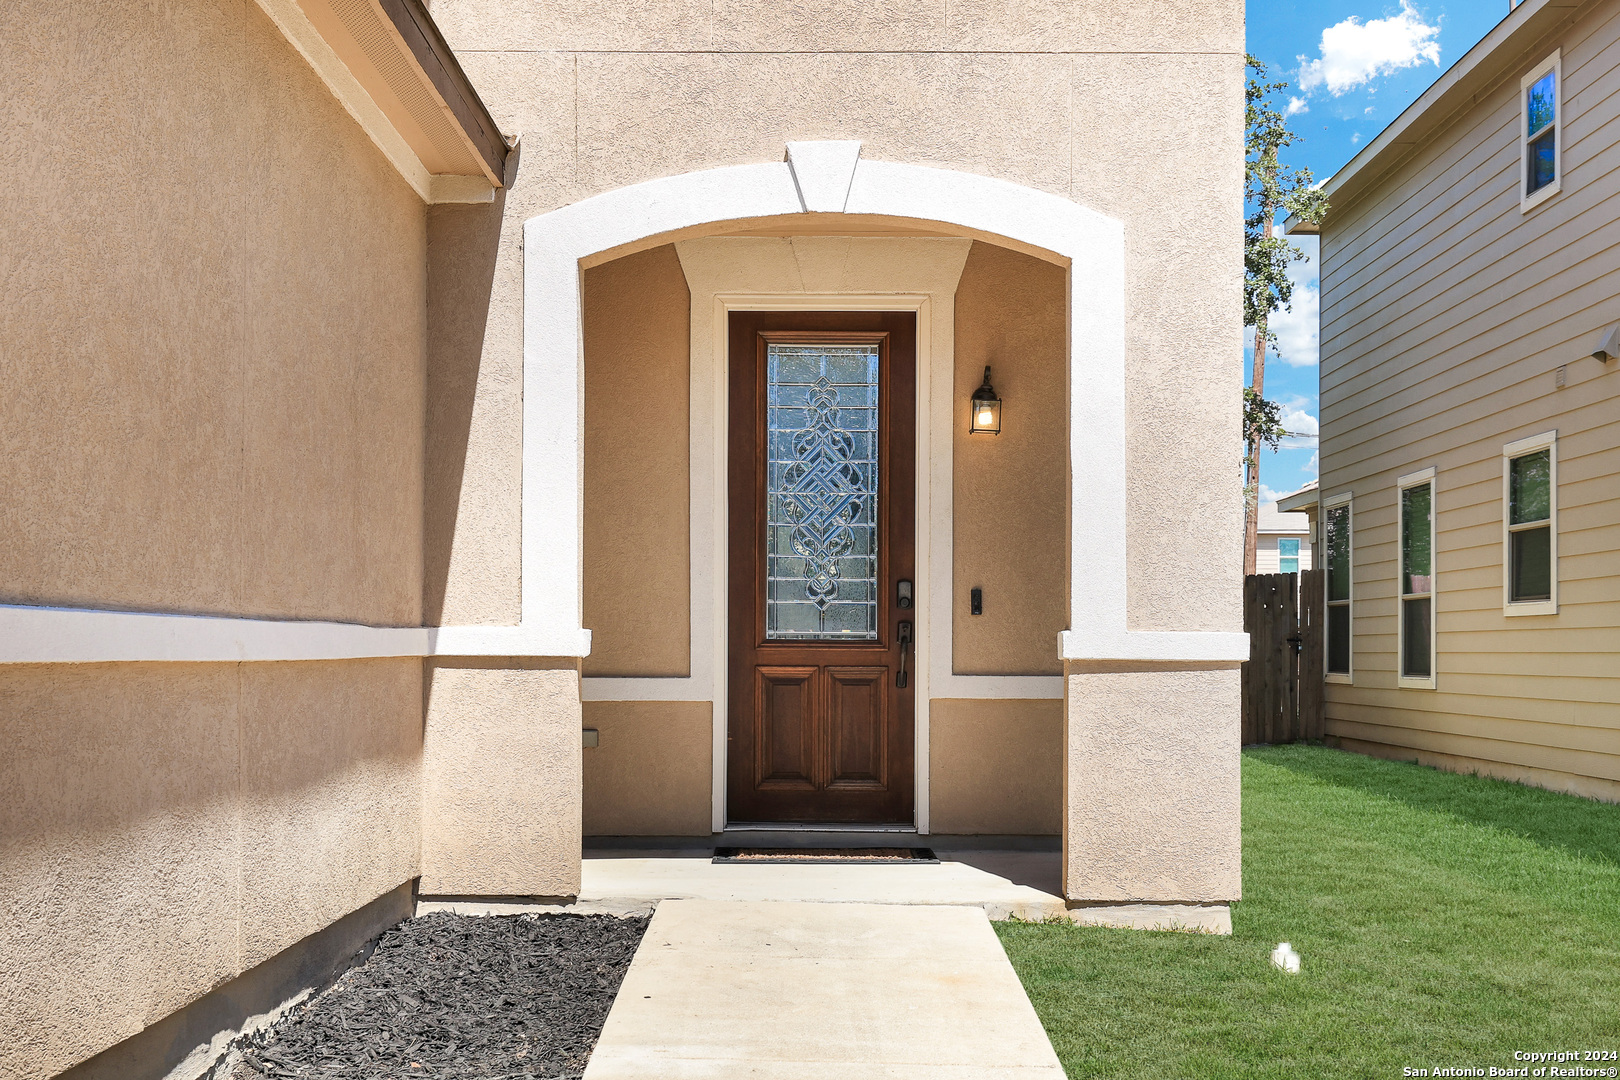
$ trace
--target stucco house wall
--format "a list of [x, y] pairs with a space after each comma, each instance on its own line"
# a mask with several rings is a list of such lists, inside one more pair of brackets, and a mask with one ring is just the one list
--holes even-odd
[[[457, 387], [456, 411], [430, 418], [428, 439], [466, 447], [452, 469], [428, 478], [429, 590], [445, 623], [517, 623], [519, 600], [523, 222], [607, 190], [701, 169], [781, 160], [787, 140], [858, 139], [863, 159], [906, 162], [991, 176], [1060, 195], [1126, 223], [1130, 624], [1136, 628], [1240, 630], [1239, 497], [1224, 448], [1236, 444], [1240, 371], [1213, 358], [1240, 353], [1230, 314], [1238, 291], [1243, 8], [1236, 0], [1149, 5], [909, 3], [871, 11], [838, 5], [698, 4], [680, 0], [647, 6], [434, 0], [432, 12], [503, 129], [524, 136], [515, 182], [492, 206], [430, 208], [430, 322], [459, 328], [429, 352], [430, 384]], [[702, 702], [594, 701], [588, 687], [582, 713], [604, 741], [585, 755], [585, 830], [675, 832], [700, 823], [701, 767], [714, 764]], [[960, 655], [962, 669], [1059, 677], [1055, 634], [1069, 622], [1043, 546], [1067, 525], [1048, 510], [1028, 568], [970, 543], [966, 553], [1003, 593], [1042, 613], [994, 648], [987, 642]], [[619, 327], [592, 330], [592, 296], [632, 268], [609, 263], [586, 270], [585, 605], [601, 621], [604, 647], [637, 604], [611, 604], [591, 553], [602, 548], [606, 467], [590, 461], [606, 432], [593, 410], [591, 385], [634, 388], [636, 379], [594, 368], [593, 335], [631, 335], [626, 364], [653, 351], [650, 313], [626, 306]], [[644, 612], [658, 631], [635, 672], [611, 652], [585, 660], [585, 675], [680, 674], [679, 526], [672, 515], [646, 539], [648, 581], [661, 601]], [[1067, 754], [1052, 732], [1061, 690], [1004, 724], [1005, 701], [942, 701], [941, 722], [962, 724], [942, 746], [992, 745], [1004, 734], [1015, 742], [983, 763]], [[973, 829], [995, 822], [1057, 830], [1063, 799], [1056, 777], [1038, 801], [1059, 815], [983, 812], [941, 789], [942, 827]], [[631, 760], [652, 761], [638, 739], [667, 736], [680, 779], [634, 790]], [[1038, 354], [1044, 331], [1023, 319], [986, 330], [985, 348], [1027, 338]], [[1207, 791], [1224, 813], [1236, 815], [1236, 769], [1213, 776]], [[1033, 290], [1062, 297], [1063, 271], [1048, 265], [1026, 270]], [[1238, 892], [1235, 865], [1177, 897]], [[632, 255], [661, 280], [651, 298], [678, 287], [664, 255]], [[1237, 726], [1189, 699], [1236, 757]], [[1065, 477], [1024, 466], [1033, 489], [1063, 491]], [[1164, 530], [1159, 506], [1184, 505], [1186, 527]], [[606, 795], [600, 783], [648, 801], [645, 813]], [[653, 470], [678, 468], [680, 440], [657, 436], [671, 455]], [[1209, 552], [1228, 552], [1231, 574], [1209, 573]], [[1001, 790], [985, 776], [969, 775], [960, 790]], [[1025, 396], [1033, 438], [1044, 397]], [[1235, 663], [1209, 676], [1237, 691]], [[975, 263], [1014, 255], [985, 243]], [[837, 233], [838, 224], [804, 222], [798, 229]], [[660, 408], [651, 390], [629, 409]], [[942, 764], [935, 783], [952, 784], [953, 767]], [[619, 481], [654, 491], [630, 470]], [[976, 383], [984, 358], [964, 359]], [[1164, 676], [1147, 668], [1134, 674], [1146, 683]], [[1185, 341], [1207, 344], [1189, 357]]]
[[[1620, 319], [1620, 273], [1606, 254], [1620, 239], [1620, 192], [1609, 166], [1620, 141], [1620, 112], [1610, 95], [1620, 58], [1620, 4], [1605, 0], [1571, 11], [1527, 1], [1458, 68], [1471, 83], [1472, 105], [1434, 109], [1433, 130], [1378, 179], [1357, 179], [1355, 192], [1336, 201], [1322, 234], [1322, 495], [1353, 495], [1353, 679], [1326, 685], [1326, 732], [1348, 747], [1620, 800], [1620, 622], [1615, 603], [1620, 567], [1620, 373], [1591, 354], [1601, 333]], [[1555, 429], [1557, 433], [1557, 614], [1513, 617], [1504, 610], [1504, 445]], [[1401, 688], [1397, 679], [1397, 477], [1435, 467], [1436, 673], [1434, 689]], [[1557, 49], [1562, 55], [1562, 192], [1521, 213], [1520, 79]]]
[[[788, 140], [855, 139], [864, 159], [1007, 181], [1009, 199], [1051, 194], [1123, 224], [1126, 523], [1118, 549], [1129, 591], [1127, 631], [1206, 631], [1229, 653], [1241, 627], [1237, 482], [1242, 63], [1242, 0], [908, 3], [878, 8], [659, 0], [651, 5], [435, 0], [432, 10], [503, 130], [524, 137], [492, 202], [426, 206], [359, 117], [264, 14], [270, 0], [198, 0], [74, 9], [27, 0], [0, 10], [0, 37], [17, 47], [1, 76], [0, 146], [19, 167], [0, 196], [4, 446], [16, 481], [0, 493], [0, 512], [16, 531], [0, 555], [0, 602], [346, 623], [351, 628], [513, 628], [525, 612], [523, 529], [557, 508], [523, 503], [526, 408], [552, 389], [525, 380], [524, 222], [619, 187], [720, 166], [781, 163]], [[592, 699], [580, 678], [682, 677], [696, 645], [682, 642], [679, 418], [682, 291], [698, 258], [742, 237], [644, 237], [646, 249], [586, 271], [584, 602], [603, 649], [562, 655], [465, 655], [287, 662], [7, 664], [0, 671], [0, 781], [20, 796], [0, 808], [0, 951], [30, 973], [0, 986], [0, 1076], [118, 1075], [123, 1061], [92, 1056], [249, 975], [380, 901], [425, 894], [548, 897], [578, 894], [582, 831], [704, 830], [714, 767], [710, 702]], [[1006, 369], [1011, 431], [988, 465], [942, 438], [960, 480], [961, 568], [1030, 617], [962, 627], [962, 641], [930, 641], [966, 677], [1037, 681], [1046, 696], [935, 694], [935, 829], [1065, 833], [1065, 892], [1087, 901], [1227, 901], [1238, 897], [1236, 661], [1057, 661], [1057, 630], [1085, 631], [1064, 608], [1068, 484], [1059, 339], [1071, 257], [955, 228], [867, 220], [854, 240], [836, 214], [807, 214], [761, 242], [854, 251], [850, 272], [884, 266], [903, 237], [952, 277], [926, 289], [962, 302], [964, 352], [942, 349], [946, 383], [971, 381], [986, 359]], [[627, 635], [646, 607], [600, 571], [647, 549], [657, 642]], [[625, 398], [622, 412], [591, 412], [590, 379]], [[583, 756], [580, 725], [600, 727], [606, 754]], [[1093, 222], [1080, 233], [1113, 244], [1118, 234]], [[656, 502], [644, 518], [623, 513], [635, 497]], [[1177, 529], [1161, 528], [1164, 505], [1183, 509]], [[645, 786], [638, 806], [611, 793]]]
[[[1178, 422], [1227, 425], [1226, 401], [1238, 379], [1222, 365], [1162, 362], [1186, 340], [1237, 340], [1228, 316], [1241, 238], [1229, 223], [1241, 200], [1240, 171], [1243, 11], [1240, 0], [1189, 0], [1141, 7], [1104, 3], [950, 5], [921, 0], [870, 11], [825, 2], [808, 7], [755, 3], [720, 6], [677, 0], [642, 6], [435, 0], [430, 10], [504, 131], [524, 135], [516, 181], [493, 206], [435, 206], [429, 212], [430, 249], [450, 255], [476, 235], [482, 254], [478, 273], [430, 294], [431, 320], [471, 304], [483, 312], [481, 349], [436, 347], [429, 367], [476, 373], [457, 495], [429, 490], [435, 528], [453, 539], [445, 580], [445, 623], [516, 622], [521, 370], [521, 224], [530, 217], [638, 181], [747, 162], [780, 161], [789, 139], [858, 139], [864, 158], [910, 162], [992, 176], [1057, 194], [1125, 222], [1129, 235], [1127, 282], [1130, 409], [1133, 417], [1130, 578], [1134, 620], [1220, 631], [1240, 624], [1240, 587], [1206, 572], [1190, 551], [1230, 549], [1233, 516], [1224, 457], [1178, 435]], [[1188, 496], [1191, 534], [1148, 527], [1160, 493]], [[1208, 441], [1225, 447], [1229, 432], [1222, 427]]]
[[[252, 1], [71, 5], [26, 1], [1, 7], [0, 154], [12, 165], [0, 190], [0, 371], [0, 448], [8, 473], [0, 492], [0, 602], [414, 625], [421, 620], [422, 416], [426, 343], [427, 235], [423, 204]], [[0, 957], [0, 1077], [46, 1077], [88, 1058], [417, 876], [420, 831], [421, 661], [388, 659], [321, 663], [0, 664]]]

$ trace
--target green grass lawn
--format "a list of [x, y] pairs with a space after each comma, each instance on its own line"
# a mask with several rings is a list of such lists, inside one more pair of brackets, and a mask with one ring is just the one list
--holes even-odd
[[[1234, 907], [1232, 937], [1111, 930], [1056, 924], [997, 923], [997, 930], [1072, 1080], [1084, 1077], [1220, 1078], [1231, 1077], [1400, 1077], [1404, 1068], [1510, 1066], [1514, 1050], [1620, 1050], [1620, 806], [1316, 747], [1294, 746], [1248, 750], [1243, 759], [1243, 900]], [[1289, 976], [1271, 967], [1268, 952], [1285, 939], [1303, 956], [1303, 972]]]

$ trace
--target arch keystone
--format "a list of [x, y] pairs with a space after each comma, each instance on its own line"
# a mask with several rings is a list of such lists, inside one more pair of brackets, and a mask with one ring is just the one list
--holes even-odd
[[806, 212], [844, 212], [863, 144], [858, 141], [798, 141], [786, 143], [787, 160], [793, 175], [802, 206]]

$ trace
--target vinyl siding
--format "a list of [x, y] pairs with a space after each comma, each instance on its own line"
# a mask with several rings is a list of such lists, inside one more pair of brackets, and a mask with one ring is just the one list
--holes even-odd
[[1260, 574], [1274, 574], [1280, 572], [1280, 560], [1279, 541], [1284, 538], [1299, 539], [1299, 569], [1303, 571], [1313, 569], [1312, 551], [1307, 532], [1297, 534], [1270, 534], [1262, 533], [1257, 536], [1256, 555], [1256, 572]]
[[[1322, 237], [1322, 492], [1354, 492], [1354, 683], [1327, 685], [1327, 731], [1346, 745], [1620, 800], [1620, 363], [1588, 356], [1602, 330], [1620, 320], [1620, 0], [1598, 4], [1504, 71], [1495, 87], [1352, 204], [1335, 208]], [[1503, 611], [1503, 493], [1501, 449], [1506, 442], [1557, 429], [1558, 615], [1507, 617]], [[1397, 689], [1397, 476], [1436, 467], [1437, 689]], [[1527, 214], [1520, 212], [1519, 79], [1557, 48], [1562, 48], [1563, 191]], [[1558, 389], [1554, 372], [1564, 365], [1567, 385]]]

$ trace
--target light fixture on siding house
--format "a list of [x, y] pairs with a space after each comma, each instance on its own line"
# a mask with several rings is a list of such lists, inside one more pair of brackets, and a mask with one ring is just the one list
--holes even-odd
[[973, 394], [970, 403], [970, 433], [999, 435], [1001, 431], [1001, 421], [1002, 403], [991, 383], [991, 367], [986, 365], [983, 384]]
[[1592, 354], [1593, 358], [1606, 362], [1620, 354], [1620, 325], [1616, 325], [1606, 331]]

